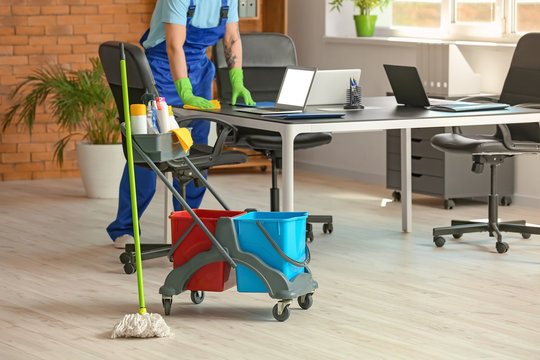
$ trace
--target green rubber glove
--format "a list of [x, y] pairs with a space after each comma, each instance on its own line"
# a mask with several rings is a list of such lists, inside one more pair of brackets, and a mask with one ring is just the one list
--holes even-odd
[[211, 102], [206, 99], [194, 95], [193, 93], [192, 86], [190, 81], [188, 77], [184, 78], [181, 78], [174, 82], [175, 86], [180, 97], [184, 105], [189, 105], [195, 107], [203, 109], [212, 108], [215, 106]]
[[232, 95], [231, 104], [235, 105], [238, 97], [243, 97], [245, 105], [254, 105], [256, 104], [253, 100], [249, 91], [244, 87], [243, 80], [243, 70], [240, 68], [234, 68], [229, 71], [230, 80], [232, 88]]

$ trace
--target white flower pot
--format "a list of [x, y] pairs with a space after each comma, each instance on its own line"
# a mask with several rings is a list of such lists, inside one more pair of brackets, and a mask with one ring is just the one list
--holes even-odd
[[77, 149], [78, 161], [81, 175], [88, 198], [118, 198], [119, 186], [125, 164], [125, 160], [121, 144], [94, 145], [89, 143], [77, 143]]

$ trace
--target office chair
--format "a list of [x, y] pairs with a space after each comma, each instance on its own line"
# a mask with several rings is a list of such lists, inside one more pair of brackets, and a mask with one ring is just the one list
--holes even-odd
[[[176, 118], [180, 126], [184, 127], [194, 120], [205, 120], [218, 123], [221, 130], [213, 146], [195, 144], [190, 149], [188, 157], [198, 170], [202, 172], [214, 166], [223, 165], [239, 164], [247, 161], [247, 156], [239, 151], [223, 151], [223, 145], [227, 137], [235, 132], [237, 128], [222, 120], [205, 116], [190, 116], [183, 118]], [[129, 103], [144, 103], [142, 97], [148, 95], [159, 96], [151, 70], [142, 48], [134, 44], [124, 43], [126, 58]], [[106, 77], [114, 97], [119, 115], [119, 121], [123, 123], [124, 115], [120, 69], [120, 41], [108, 41], [101, 44], [99, 48], [99, 56], [102, 63]], [[181, 159], [161, 162], [155, 164], [162, 173], [171, 172], [174, 178], [178, 179], [181, 195], [185, 198], [185, 187], [192, 180], [198, 185], [202, 185], [189, 166]], [[171, 245], [165, 244], [141, 244], [142, 259], [144, 260], [167, 255]], [[131, 273], [135, 271], [134, 245], [127, 244], [125, 252], [120, 256], [126, 273]], [[125, 138], [123, 134], [122, 142], [126, 156]], [[145, 163], [137, 163], [137, 166], [150, 167]]]
[[[297, 58], [295, 46], [291, 38], [283, 34], [271, 33], [247, 33], [241, 35], [243, 59], [244, 83], [255, 101], [275, 101], [277, 97], [286, 67], [290, 65], [297, 65]], [[282, 148], [281, 135], [276, 132], [239, 127], [235, 139], [229, 139], [228, 145], [240, 148], [248, 148], [262, 153], [271, 160], [272, 186], [270, 190], [270, 205], [271, 211], [279, 211], [279, 189], [277, 183], [277, 172], [281, 168], [282, 154]], [[229, 71], [224, 54], [223, 41], [221, 40], [213, 47], [212, 58], [216, 68], [216, 79], [219, 99], [225, 103], [230, 101], [232, 97], [232, 90], [229, 77]], [[294, 141], [295, 150], [306, 149], [331, 143], [332, 137], [331, 133], [314, 133], [310, 134], [299, 134]], [[323, 223], [323, 233], [333, 232], [332, 215], [310, 215], [307, 220], [307, 230], [306, 234], [308, 241], [313, 241], [312, 223]]]
[[[442, 247], [446, 241], [441, 235], [452, 235], [457, 240], [465, 233], [480, 232], [487, 231], [491, 237], [496, 237], [496, 249], [498, 253], [506, 253], [510, 246], [502, 240], [501, 232], [520, 233], [525, 240], [533, 234], [540, 234], [540, 227], [534, 226], [527, 226], [525, 220], [498, 222], [497, 167], [507, 158], [524, 153], [540, 154], [540, 124], [536, 123], [497, 125], [496, 133], [492, 135], [464, 135], [460, 133], [459, 128], [453, 128], [453, 133], [444, 133], [435, 135], [431, 139], [431, 144], [439, 150], [447, 152], [471, 154], [473, 162], [472, 171], [476, 173], [482, 173], [485, 164], [489, 165], [491, 173], [490, 179], [490, 193], [488, 199], [488, 222], [483, 222], [452, 220], [451, 226], [433, 228], [433, 241], [437, 247]], [[540, 33], [530, 33], [523, 36], [517, 44], [505, 82], [498, 101], [512, 105], [536, 107], [540, 105]]]

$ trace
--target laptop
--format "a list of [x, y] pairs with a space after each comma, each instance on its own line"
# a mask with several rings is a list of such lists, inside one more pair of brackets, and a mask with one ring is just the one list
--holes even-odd
[[307, 105], [320, 105], [343, 104], [347, 103], [347, 92], [350, 86], [351, 80], [359, 81], [361, 74], [361, 69], [339, 69], [337, 70], [318, 70], [315, 75], [311, 89], [307, 101]]
[[402, 66], [383, 64], [385, 70], [397, 103], [412, 107], [420, 107], [432, 110], [454, 112], [490, 110], [496, 110], [505, 109], [511, 105], [500, 103], [480, 103], [457, 101], [459, 102], [451, 102], [443, 100], [439, 100], [429, 99], [425, 91], [420, 77], [416, 67], [410, 66]]
[[237, 111], [252, 113], [262, 115], [282, 114], [293, 113], [300, 113], [304, 111], [308, 97], [313, 81], [317, 69], [312, 67], [306, 67], [288, 66], [285, 71], [284, 75], [274, 107], [238, 107], [234, 109]]

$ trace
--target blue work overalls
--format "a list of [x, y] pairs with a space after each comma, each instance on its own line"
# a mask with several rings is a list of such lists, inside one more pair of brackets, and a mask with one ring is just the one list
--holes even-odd
[[[220, 10], [220, 20], [218, 26], [211, 28], [197, 28], [191, 24], [196, 8], [192, 0], [187, 14], [186, 31], [186, 39], [183, 47], [187, 64], [188, 76], [192, 85], [194, 95], [210, 100], [212, 96], [212, 83], [215, 73], [215, 67], [206, 55], [206, 48], [213, 45], [224, 36], [228, 13], [228, 0], [222, 0], [222, 6]], [[160, 96], [165, 97], [167, 104], [181, 107], [183, 104], [178, 94], [171, 75], [169, 62], [166, 49], [166, 41], [146, 50], [146, 56], [150, 65]], [[132, 218], [128, 168], [126, 163], [120, 185], [119, 198], [117, 217], [107, 228], [107, 232], [113, 240], [122, 235], [127, 234], [133, 235], [133, 223]], [[138, 213], [140, 217], [149, 204], [155, 192], [156, 186], [156, 175], [152, 170], [135, 166]], [[192, 136], [195, 144], [207, 144], [210, 124], [206, 121], [195, 121], [192, 125]], [[186, 188], [186, 200], [191, 208], [198, 208], [202, 201], [206, 188], [197, 188], [191, 181]], [[173, 197], [173, 206], [177, 212], [180, 208], [180, 203]], [[146, 31], [140, 41], [142, 43], [147, 37], [149, 31]], [[178, 191], [178, 182], [175, 178], [174, 185]]]

